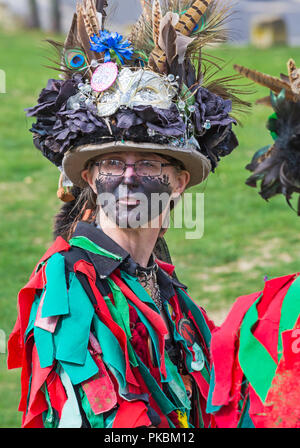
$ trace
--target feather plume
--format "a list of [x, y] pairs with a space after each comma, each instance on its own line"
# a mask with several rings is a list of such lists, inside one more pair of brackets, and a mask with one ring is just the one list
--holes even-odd
[[143, 13], [148, 20], [151, 20], [152, 16], [152, 12], [151, 1], [147, 0], [142, 0], [140, 1]]
[[163, 50], [165, 54], [165, 58], [170, 66], [177, 54], [176, 47], [177, 34], [175, 28], [175, 26], [178, 21], [178, 15], [171, 12], [168, 12], [161, 21], [159, 35], [158, 43], [158, 47]]
[[[64, 44], [51, 40], [47, 40], [56, 50], [59, 57], [58, 61], [49, 59], [54, 65], [53, 69], [59, 71], [64, 74], [65, 79], [71, 78], [74, 71], [67, 62], [68, 56], [68, 52], [71, 52], [74, 56], [78, 51], [85, 55], [87, 67], [89, 65], [92, 59], [96, 59], [101, 60], [102, 56], [90, 50], [90, 36], [95, 33], [98, 34], [100, 25], [97, 17], [97, 13], [94, 0], [84, 0], [83, 4], [78, 4], [76, 10], [77, 11], [73, 16], [72, 24], [65, 40]], [[89, 77], [91, 76], [91, 69], [88, 67], [80, 73]]]
[[240, 80], [240, 77], [234, 75], [230, 76], [215, 78], [208, 83], [204, 78], [203, 84], [207, 89], [224, 99], [229, 99], [232, 103], [232, 109], [234, 113], [244, 113], [248, 111], [251, 106], [250, 102], [246, 101], [239, 96], [244, 95], [248, 95], [253, 93], [253, 91], [249, 89], [249, 86], [242, 86], [236, 83], [236, 81]]
[[94, 34], [99, 35], [100, 28], [100, 24], [98, 19], [97, 12], [94, 0], [86, 0], [86, 8], [90, 23]]
[[93, 52], [90, 48], [91, 43], [90, 38], [94, 33], [93, 27], [91, 23], [89, 15], [89, 11], [82, 6], [78, 4], [77, 7], [77, 19], [78, 39], [81, 43], [81, 47], [83, 48], [87, 58], [88, 64], [90, 66], [92, 60], [94, 59], [98, 60], [103, 58], [103, 54]]
[[300, 102], [287, 101], [283, 90], [277, 97], [273, 92], [271, 95], [272, 106], [277, 115], [270, 118], [266, 127], [277, 135], [272, 146], [263, 148], [255, 153], [250, 163], [245, 167], [253, 174], [247, 179], [246, 184], [255, 188], [260, 181], [260, 195], [267, 200], [277, 194], [283, 194], [288, 204], [292, 207], [290, 201], [292, 197], [293, 193], [300, 193], [300, 178], [299, 174], [300, 158], [299, 150], [300, 144], [300, 127], [299, 122]]
[[83, 5], [81, 5], [81, 13], [85, 24], [87, 35], [88, 33], [89, 38], [92, 37], [95, 33], [98, 34], [99, 32], [100, 26], [98, 20], [96, 16], [96, 11], [94, 6], [94, 2], [90, 0], [84, 0]]
[[288, 74], [292, 92], [298, 96], [300, 95], [300, 69], [297, 69], [297, 67], [293, 59], [288, 60]]
[[198, 24], [201, 18], [205, 13], [212, 0], [196, 0], [188, 10], [184, 13], [182, 15], [176, 27], [176, 31], [177, 31], [184, 35], [189, 36], [192, 34], [195, 28]]
[[167, 72], [166, 55], [165, 51], [164, 51], [158, 47], [156, 47], [151, 53], [149, 58], [149, 62], [148, 63], [150, 68], [154, 71], [162, 74]]
[[161, 9], [160, 0], [154, 0], [153, 4], [152, 17], [153, 36], [153, 40], [155, 45], [158, 46], [159, 39], [160, 33], [160, 28], [162, 17], [162, 13]]
[[165, 44], [165, 52], [167, 61], [169, 65], [170, 66], [177, 55], [176, 46], [176, 39], [177, 35], [175, 29], [170, 21], [165, 27], [163, 31], [162, 30], [162, 34]]
[[[148, 60], [148, 54], [149, 56], [154, 48], [153, 35], [152, 18], [149, 19], [148, 12], [144, 10], [136, 24], [132, 27], [131, 32], [128, 38], [133, 45], [135, 49], [137, 54], [143, 53], [144, 55], [145, 62], [149, 61]], [[151, 12], [152, 15], [152, 9]]]
[[77, 32], [77, 15], [76, 12], [73, 16], [73, 18], [71, 26], [67, 36], [65, 40], [64, 46], [66, 49], [69, 48], [74, 48], [78, 45]]
[[290, 83], [292, 83], [294, 81], [295, 73], [297, 70], [297, 68], [294, 60], [290, 58], [287, 64], [288, 70], [288, 75]]
[[219, 44], [226, 42], [229, 36], [228, 31], [225, 25], [232, 15], [231, 5], [226, 2], [220, 6], [222, 7], [217, 7], [216, 3], [211, 3], [205, 15], [205, 20], [202, 18], [197, 30], [191, 35], [194, 39], [188, 47], [186, 54], [186, 59], [190, 59], [194, 61], [194, 64], [197, 69], [198, 77], [199, 81], [201, 78], [201, 69], [202, 63], [206, 61], [218, 68], [214, 61], [215, 57], [205, 58], [203, 56], [203, 48], [210, 45]]
[[275, 77], [238, 65], [235, 64], [234, 67], [235, 70], [242, 75], [250, 79], [256, 83], [268, 88], [276, 93], [280, 93], [284, 88], [286, 92], [286, 99], [297, 102], [300, 98], [292, 92], [290, 84], [287, 82]]

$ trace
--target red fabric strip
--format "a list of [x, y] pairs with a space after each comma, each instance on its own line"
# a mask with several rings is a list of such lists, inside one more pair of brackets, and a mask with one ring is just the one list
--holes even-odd
[[155, 261], [158, 265], [160, 267], [166, 272], [170, 275], [172, 276], [173, 273], [175, 269], [175, 266], [169, 263], [163, 261], [156, 258]]
[[209, 385], [205, 379], [199, 371], [194, 371], [196, 372], [191, 372], [190, 374], [194, 379], [200, 391], [202, 396], [206, 399], [207, 399], [209, 390]]
[[155, 329], [158, 337], [159, 343], [160, 355], [161, 373], [166, 379], [166, 371], [164, 355], [165, 344], [165, 340], [164, 336], [169, 333], [161, 316], [149, 307], [136, 296], [133, 292], [116, 274], [112, 273], [111, 276], [112, 280], [118, 285], [125, 296], [133, 302], [151, 323], [151, 324]]
[[60, 419], [61, 417], [62, 411], [65, 404], [67, 400], [67, 396], [64, 387], [58, 374], [53, 370], [52, 371], [48, 376], [46, 380], [49, 396], [52, 408], [54, 408], [58, 413]]
[[41, 415], [44, 411], [48, 410], [48, 405], [44, 394], [41, 389], [52, 369], [52, 367], [42, 368], [40, 366], [37, 350], [35, 344], [32, 349], [32, 373], [30, 393], [28, 408], [28, 412], [24, 421], [24, 427], [29, 427], [31, 421], [35, 418]]
[[264, 287], [263, 294], [263, 299], [258, 303], [257, 308], [259, 319], [263, 319], [264, 315], [275, 296], [280, 290], [282, 288], [293, 281], [295, 277], [295, 274], [289, 275], [272, 279], [266, 282]]
[[238, 298], [234, 304], [223, 325], [212, 332], [211, 347], [211, 354], [215, 370], [215, 378], [216, 384], [213, 392], [212, 403], [215, 406], [223, 406], [229, 404], [230, 398], [230, 393], [232, 385], [232, 374], [235, 356], [235, 343], [238, 336], [238, 332], [242, 321], [245, 314], [249, 308], [261, 294], [261, 292], [256, 292], [256, 293]]
[[117, 412], [112, 428], [136, 428], [142, 426], [149, 426], [152, 424], [147, 414], [147, 407], [145, 403], [141, 401], [133, 401], [129, 402], [127, 401], [123, 401], [120, 406]]
[[115, 391], [114, 386], [108, 374], [105, 366], [100, 355], [94, 355], [93, 358], [97, 365], [99, 369], [99, 373], [94, 377], [82, 383], [83, 389], [88, 399], [90, 405], [93, 411], [96, 415], [106, 412], [112, 409], [117, 403], [117, 396]]
[[[277, 351], [279, 327], [281, 315], [281, 310], [283, 301], [291, 284], [294, 280], [294, 276], [281, 287], [281, 282], [274, 283], [272, 289], [269, 287], [265, 288], [262, 299], [258, 305], [257, 309], [261, 311], [261, 316], [258, 321], [258, 323], [253, 332], [253, 334], [257, 339], [266, 349], [270, 354], [275, 362], [278, 363], [278, 355]], [[277, 290], [276, 291], [276, 286], [281, 289]], [[264, 311], [263, 316], [262, 315], [262, 310]]]

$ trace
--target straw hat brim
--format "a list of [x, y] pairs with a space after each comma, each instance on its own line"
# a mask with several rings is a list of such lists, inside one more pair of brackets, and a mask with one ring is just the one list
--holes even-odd
[[137, 143], [129, 141], [123, 142], [113, 142], [102, 144], [91, 144], [79, 146], [68, 151], [65, 155], [63, 161], [63, 169], [66, 175], [71, 181], [75, 185], [82, 188], [86, 187], [87, 183], [82, 179], [81, 174], [85, 167], [88, 161], [98, 156], [116, 152], [125, 152], [134, 151], [156, 153], [170, 156], [182, 162], [185, 168], [190, 174], [190, 181], [186, 188], [189, 188], [202, 182], [207, 178], [211, 170], [211, 165], [209, 159], [193, 147], [189, 147], [181, 148], [169, 145], [162, 145], [150, 143]]

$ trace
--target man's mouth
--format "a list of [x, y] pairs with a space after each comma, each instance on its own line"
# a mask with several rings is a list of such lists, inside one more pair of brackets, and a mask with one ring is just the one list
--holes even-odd
[[125, 197], [117, 200], [117, 204], [118, 203], [122, 205], [132, 206], [136, 206], [140, 204], [140, 200], [136, 199], [132, 197]]

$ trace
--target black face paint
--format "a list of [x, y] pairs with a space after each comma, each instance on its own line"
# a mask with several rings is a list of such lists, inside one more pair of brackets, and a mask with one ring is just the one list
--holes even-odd
[[[124, 176], [99, 176], [96, 181], [96, 186], [98, 194], [98, 201], [107, 216], [116, 223], [119, 227], [132, 228], [143, 226], [153, 219], [158, 217], [167, 207], [172, 190], [168, 174], [159, 177], [147, 176], [139, 177], [135, 175], [129, 177], [125, 180]], [[118, 202], [119, 199], [128, 196], [139, 200], [138, 204], [132, 205], [122, 204]]]

